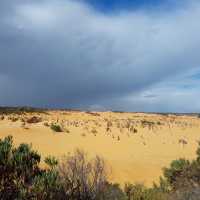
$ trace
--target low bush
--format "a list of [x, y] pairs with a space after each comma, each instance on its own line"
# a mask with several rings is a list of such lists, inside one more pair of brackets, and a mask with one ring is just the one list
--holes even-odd
[[49, 127], [49, 126], [48, 122], [44, 122], [44, 124], [43, 125], [47, 127]]
[[60, 125], [56, 124], [51, 124], [50, 128], [55, 132], [63, 132], [63, 131]]
[[32, 117], [28, 119], [27, 118], [27, 123], [37, 123], [42, 122], [42, 118], [34, 116]]

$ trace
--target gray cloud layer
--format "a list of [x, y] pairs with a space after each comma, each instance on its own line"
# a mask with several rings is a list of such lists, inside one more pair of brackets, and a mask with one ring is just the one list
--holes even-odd
[[[200, 18], [200, 3], [193, 1], [171, 12], [159, 11], [139, 11], [119, 12], [112, 15], [105, 15], [93, 9], [82, 2], [66, 0], [32, 1], [15, 1], [1, 0], [0, 5], [0, 99], [0, 105], [22, 105], [81, 108], [96, 107], [114, 109], [157, 111], [179, 111], [186, 106], [188, 111], [200, 110], [200, 104], [192, 108], [190, 98], [177, 106], [177, 97], [168, 104], [166, 97], [174, 94], [178, 86], [168, 87], [169, 82], [174, 77], [182, 74], [185, 78], [185, 73], [199, 68], [200, 60], [200, 26], [198, 22]], [[157, 100], [152, 102], [149, 97], [157, 96]], [[198, 87], [191, 96], [198, 95]], [[164, 94], [159, 88], [163, 88], [165, 84]], [[183, 95], [188, 95], [187, 90]], [[146, 97], [142, 101], [141, 96]]]

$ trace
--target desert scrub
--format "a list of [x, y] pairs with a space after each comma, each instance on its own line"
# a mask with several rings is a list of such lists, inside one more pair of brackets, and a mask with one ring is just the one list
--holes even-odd
[[55, 132], [63, 132], [63, 131], [60, 125], [56, 124], [51, 124], [50, 128]]
[[66, 128], [65, 127], [65, 132], [68, 133], [70, 133], [70, 130]]
[[27, 118], [27, 123], [38, 123], [42, 122], [42, 118], [34, 116], [32, 117], [28, 119]]
[[44, 161], [49, 167], [53, 169], [54, 168], [58, 165], [58, 161], [55, 157], [51, 156], [47, 156], [49, 157], [46, 157]]
[[86, 134], [84, 133], [81, 134], [82, 137], [86, 137]]
[[132, 126], [130, 129], [130, 132], [135, 133], [139, 132], [138, 131], [137, 129]]
[[13, 121], [11, 122], [15, 122], [18, 121], [18, 117], [11, 116], [7, 118], [9, 119], [7, 120]]
[[97, 130], [94, 128], [92, 128], [91, 133], [95, 134], [93, 135], [97, 134]]
[[4, 120], [6, 118], [2, 115], [0, 118], [2, 120]]
[[44, 126], [49, 127], [49, 126], [48, 122], [44, 122]]

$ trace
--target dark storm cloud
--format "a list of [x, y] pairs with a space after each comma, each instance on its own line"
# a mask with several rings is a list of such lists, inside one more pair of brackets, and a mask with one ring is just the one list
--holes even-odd
[[108, 16], [96, 11], [82, 2], [67, 1], [15, 1], [0, 1], [0, 8], [0, 76], [0, 104], [7, 105], [21, 105], [86, 108], [95, 106], [100, 107], [126, 109], [135, 110], [139, 104], [129, 101], [124, 108], [121, 104], [131, 95], [137, 99], [138, 94], [147, 90], [157, 84], [164, 81], [177, 74], [199, 67], [200, 61], [198, 53], [200, 49], [200, 27], [197, 22], [200, 16], [200, 4], [195, 2], [183, 8], [178, 9], [172, 13], [149, 13], [145, 11], [124, 12]]

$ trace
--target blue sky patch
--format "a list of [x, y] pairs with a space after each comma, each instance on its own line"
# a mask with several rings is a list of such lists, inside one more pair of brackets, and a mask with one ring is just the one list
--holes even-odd
[[[104, 12], [109, 12], [121, 10], [128, 10], [145, 9], [151, 9], [163, 7], [167, 9], [172, 9], [177, 6], [178, 2], [167, 0], [85, 0], [85, 1], [97, 9]], [[183, 4], [184, 0], [182, 2]]]

